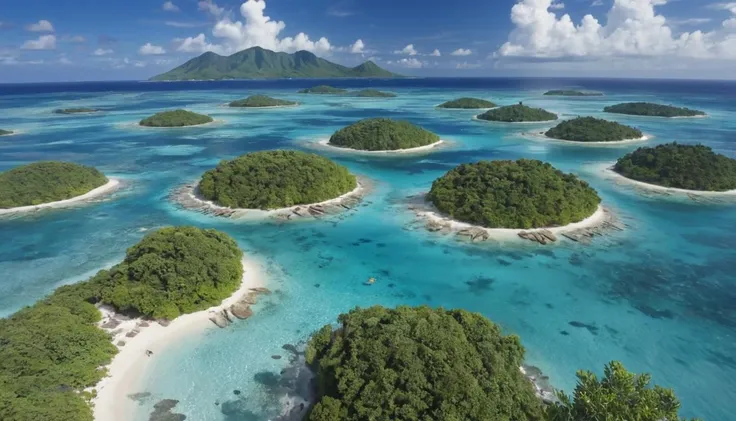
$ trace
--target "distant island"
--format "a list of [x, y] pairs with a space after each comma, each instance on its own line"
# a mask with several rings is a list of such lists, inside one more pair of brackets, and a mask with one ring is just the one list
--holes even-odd
[[140, 121], [139, 125], [147, 127], [180, 127], [200, 125], [210, 123], [214, 121], [210, 116], [204, 115], [181, 109], [176, 110], [156, 113], [152, 116]]
[[536, 160], [521, 159], [517, 161], [483, 161], [458, 166], [434, 181], [427, 198], [439, 211], [455, 220], [488, 228], [530, 229], [562, 226], [581, 221], [593, 215], [597, 210], [601, 200], [596, 191], [574, 175], [561, 172], [549, 164]]
[[322, 202], [339, 197], [356, 189], [357, 185], [356, 177], [349, 172], [347, 168], [321, 156], [298, 151], [275, 150], [249, 153], [235, 159], [221, 162], [216, 168], [204, 173], [198, 185], [198, 192], [204, 198], [220, 206], [231, 208], [268, 210]]
[[614, 142], [628, 140], [640, 139], [644, 136], [640, 130], [619, 123], [591, 117], [580, 117], [570, 120], [564, 121], [559, 124], [545, 133], [546, 136], [551, 138], [579, 142]]
[[544, 93], [545, 96], [566, 96], [579, 97], [600, 96], [605, 95], [601, 92], [584, 91], [576, 90], [551, 90]]
[[634, 102], [630, 103], [623, 103], [605, 107], [603, 112], [621, 114], [642, 116], [663, 117], [673, 118], [674, 117], [690, 117], [705, 116], [705, 112], [682, 107], [641, 102]]
[[388, 71], [381, 68], [371, 61], [367, 61], [362, 64], [352, 68], [340, 65], [318, 57], [309, 51], [299, 51], [292, 54], [271, 51], [260, 47], [253, 47], [226, 57], [212, 52], [206, 52], [198, 57], [192, 59], [170, 71], [151, 78], [152, 81], [222, 80], [227, 79], [264, 79], [287, 78], [394, 78], [403, 76]]
[[234, 101], [229, 103], [229, 107], [256, 108], [281, 107], [297, 105], [297, 102], [278, 99], [263, 95], [254, 95], [244, 99]]
[[514, 105], [495, 108], [477, 116], [477, 118], [481, 120], [501, 122], [511, 122], [515, 123], [524, 122], [540, 122], [558, 120], [557, 114], [552, 113], [540, 108], [531, 108], [520, 103]]
[[329, 140], [328, 145], [343, 148], [365, 151], [393, 151], [424, 147], [440, 142], [439, 136], [413, 124], [406, 121], [399, 121], [386, 118], [372, 118], [362, 120], [339, 130], [333, 134]]
[[351, 96], [360, 97], [390, 98], [398, 96], [393, 93], [389, 92], [385, 92], [373, 89], [365, 89], [351, 93]]
[[314, 86], [316, 87], [306, 88], [298, 91], [298, 93], [303, 94], [343, 94], [348, 92], [348, 90], [334, 87], [327, 85]]
[[497, 106], [495, 103], [482, 99], [465, 97], [449, 101], [439, 105], [438, 108], [455, 109], [478, 109], [493, 108]]
[[56, 114], [63, 114], [67, 115], [72, 114], [82, 114], [95, 113], [99, 111], [99, 110], [91, 108], [69, 108], [65, 109], [57, 109], [53, 111]]
[[736, 189], [736, 160], [714, 152], [711, 148], [703, 145], [686, 145], [674, 143], [659, 145], [655, 147], [643, 147], [620, 158], [613, 167], [613, 171], [627, 178], [638, 181], [663, 187], [700, 191], [711, 191], [722, 192]]
[[14, 133], [15, 132], [11, 131], [0, 129], [0, 136], [10, 135]]

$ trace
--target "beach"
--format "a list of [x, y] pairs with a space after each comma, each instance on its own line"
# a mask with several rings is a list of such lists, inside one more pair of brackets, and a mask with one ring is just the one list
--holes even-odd
[[72, 205], [81, 202], [99, 197], [109, 193], [117, 189], [121, 184], [121, 180], [114, 178], [108, 178], [109, 182], [104, 185], [96, 188], [83, 195], [78, 196], [68, 199], [36, 205], [25, 206], [5, 209], [0, 209], [0, 216], [4, 215], [37, 211], [46, 208], [60, 208]]
[[329, 144], [329, 139], [321, 139], [316, 143], [321, 147], [333, 151], [365, 155], [397, 155], [418, 153], [427, 152], [448, 144], [448, 141], [440, 139], [440, 140], [431, 144], [423, 146], [411, 148], [394, 150], [368, 151], [340, 147], [334, 146]]
[[525, 133], [521, 134], [528, 137], [532, 140], [553, 142], [563, 144], [583, 146], [616, 146], [642, 142], [650, 140], [654, 136], [645, 135], [639, 138], [627, 139], [616, 141], [603, 141], [593, 142], [573, 141], [554, 138], [547, 136], [542, 132], [540, 133]]
[[666, 193], [684, 196], [692, 196], [692, 195], [708, 197], [736, 197], [736, 190], [720, 191], [706, 191], [692, 190], [670, 187], [661, 186], [635, 180], [626, 177], [613, 171], [613, 163], [609, 163], [598, 166], [597, 172], [605, 178], [610, 178], [617, 184], [628, 184], [632, 186], [655, 192]]

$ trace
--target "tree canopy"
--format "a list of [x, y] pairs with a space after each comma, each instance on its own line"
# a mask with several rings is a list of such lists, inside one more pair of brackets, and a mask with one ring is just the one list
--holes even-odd
[[544, 93], [545, 96], [574, 96], [578, 97], [597, 96], [603, 96], [604, 94], [600, 92], [587, 91], [573, 90], [551, 90]]
[[397, 95], [393, 93], [389, 92], [385, 92], [374, 89], [363, 89], [365, 90], [360, 90], [352, 93], [351, 95], [358, 97], [370, 97], [387, 98], [396, 97]]
[[99, 111], [99, 110], [91, 108], [68, 108], [66, 109], [58, 109], [54, 110], [54, 113], [59, 114], [72, 114], [89, 113], [93, 113]]
[[306, 353], [307, 361], [316, 371], [318, 400], [306, 419], [310, 421], [399, 421], [440, 420], [445, 421], [542, 420], [543, 412], [532, 386], [519, 370], [524, 356], [524, 350], [517, 336], [503, 336], [500, 328], [479, 314], [460, 310], [433, 309], [428, 307], [399, 307], [393, 310], [378, 306], [365, 309], [356, 309], [339, 316], [339, 328], [334, 331], [331, 325], [325, 326], [311, 338]]
[[199, 125], [209, 123], [214, 121], [210, 116], [204, 115], [181, 109], [162, 112], [157, 113], [152, 116], [140, 121], [140, 126], [153, 127], [178, 127]]
[[298, 93], [309, 94], [342, 94], [349, 92], [345, 89], [337, 88], [330, 86], [324, 85], [317, 86], [300, 90]]
[[205, 198], [225, 207], [256, 209], [273, 209], [320, 202], [338, 197], [355, 189], [357, 184], [355, 176], [349, 173], [347, 168], [321, 156], [297, 151], [274, 150], [250, 153], [229, 161], [223, 161], [215, 168], [204, 173], [199, 184], [199, 193]]
[[441, 212], [457, 220], [490, 228], [504, 228], [525, 229], [557, 226], [561, 226], [580, 221], [592, 215], [596, 210], [601, 200], [596, 191], [585, 182], [573, 175], [563, 173], [547, 163], [535, 160], [522, 159], [517, 161], [482, 161], [458, 166], [433, 182], [431, 189], [427, 197]]
[[8, 135], [13, 134], [13, 131], [11, 131], [0, 129], [0, 136]]
[[460, 109], [478, 109], [493, 108], [497, 106], [496, 104], [490, 101], [482, 99], [475, 98], [463, 97], [440, 104], [437, 108]]
[[605, 107], [604, 112], [621, 114], [645, 116], [666, 117], [685, 117], [704, 116], [705, 112], [682, 107], [642, 102], [634, 102], [630, 103], [623, 103]]
[[546, 137], [571, 141], [584, 142], [606, 142], [619, 141], [631, 139], [640, 139], [643, 135], [640, 130], [619, 123], [591, 117], [579, 117], [571, 120], [564, 121], [559, 124], [545, 133]]
[[674, 143], [658, 145], [654, 147], [643, 147], [620, 158], [614, 166], [614, 171], [628, 178], [660, 186], [703, 191], [724, 191], [736, 189], [736, 160], [714, 152], [711, 148], [703, 145], [686, 145]]
[[269, 107], [290, 106], [297, 105], [297, 103], [293, 101], [278, 99], [263, 95], [254, 95], [244, 99], [234, 101], [229, 103], [229, 107]]
[[0, 173], [0, 209], [43, 204], [68, 199], [85, 194], [94, 189], [107, 183], [108, 179], [99, 171], [95, 168], [67, 162], [43, 161], [16, 167], [7, 171]]
[[386, 118], [365, 119], [339, 130], [332, 135], [329, 141], [329, 145], [345, 148], [369, 151], [396, 150], [414, 148], [429, 145], [440, 141], [439, 136], [407, 121], [393, 120]]
[[556, 120], [558, 117], [557, 115], [540, 108], [531, 108], [520, 103], [514, 105], [506, 106], [489, 110], [484, 113], [477, 116], [478, 119], [490, 121], [509, 122], [527, 122], [550, 121]]

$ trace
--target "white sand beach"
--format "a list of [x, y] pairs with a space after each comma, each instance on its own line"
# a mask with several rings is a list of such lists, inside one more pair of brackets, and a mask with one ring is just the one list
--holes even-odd
[[572, 145], [583, 146], [594, 146], [598, 147], [603, 146], [618, 146], [647, 141], [653, 138], [653, 136], [645, 135], [639, 138], [627, 139], [616, 141], [583, 142], [552, 138], [545, 135], [543, 131], [539, 133], [522, 133], [525, 137], [529, 137], [531, 140], [549, 142]]
[[383, 156], [398, 155], [411, 154], [428, 152], [436, 150], [443, 146], [447, 146], [449, 142], [441, 139], [434, 143], [428, 145], [406, 149], [373, 151], [366, 151], [349, 148], [338, 147], [329, 144], [329, 139], [319, 139], [316, 143], [320, 147], [332, 151], [337, 151], [347, 153], [365, 155], [385, 155]]
[[557, 115], [559, 117], [555, 120], [533, 121], [513, 122], [499, 121], [487, 120], [478, 118], [478, 115], [473, 116], [471, 120], [478, 121], [484, 123], [506, 125], [522, 125], [537, 124], [537, 125], [554, 123], [564, 119], [561, 114], [552, 111], [548, 111]]
[[607, 163], [599, 165], [596, 172], [605, 178], [613, 180], [617, 184], [628, 184], [629, 186], [636, 187], [649, 191], [682, 196], [723, 197], [731, 197], [736, 198], [736, 190], [722, 191], [702, 191], [660, 186], [631, 179], [619, 174], [613, 170], [614, 163]]
[[103, 196], [119, 188], [121, 181], [116, 178], [108, 178], [109, 182], [104, 185], [96, 188], [83, 195], [77, 196], [69, 199], [41, 204], [4, 209], [0, 209], [0, 216], [4, 215], [31, 212], [37, 211], [46, 208], [61, 208], [66, 207]]

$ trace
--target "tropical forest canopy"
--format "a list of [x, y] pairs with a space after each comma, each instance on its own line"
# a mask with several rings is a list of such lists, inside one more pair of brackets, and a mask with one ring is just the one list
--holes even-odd
[[385, 92], [373, 89], [366, 89], [360, 90], [351, 94], [357, 97], [372, 97], [385, 98], [396, 97], [397, 95], [393, 93], [389, 92]]
[[561, 226], [580, 221], [590, 216], [596, 211], [601, 200], [596, 191], [585, 182], [573, 175], [563, 173], [549, 164], [536, 160], [521, 159], [517, 161], [482, 161], [458, 166], [433, 182], [431, 189], [427, 197], [441, 212], [457, 220], [490, 228], [505, 228], [524, 229]]
[[210, 116], [204, 115], [181, 109], [177, 109], [179, 110], [160, 112], [143, 120], [138, 123], [142, 126], [153, 127], [178, 127], [199, 125], [212, 122], [213, 120]]
[[278, 99], [263, 95], [254, 95], [244, 99], [234, 101], [229, 103], [229, 107], [267, 107], [290, 106], [297, 105], [297, 103], [293, 101]]
[[643, 147], [620, 158], [614, 166], [614, 171], [628, 178], [660, 186], [703, 191], [724, 191], [736, 189], [736, 160], [714, 152], [711, 148], [703, 145], [686, 145], [673, 143], [649, 147]]
[[465, 97], [445, 102], [437, 107], [439, 108], [458, 109], [479, 109], [492, 108], [496, 107], [496, 103], [482, 99]]
[[605, 107], [603, 112], [633, 115], [663, 117], [685, 117], [704, 116], [705, 112], [682, 107], [641, 102], [633, 102], [631, 103], [623, 103]]
[[591, 117], [580, 117], [570, 120], [564, 121], [546, 132], [545, 135], [552, 138], [580, 142], [607, 142], [641, 138], [643, 135], [640, 130], [619, 123]]
[[543, 94], [546, 96], [576, 96], [580, 97], [591, 96], [603, 96], [603, 93], [599, 92], [586, 91], [574, 90], [550, 90]]
[[273, 209], [321, 202], [338, 197], [355, 189], [356, 179], [347, 168], [321, 156], [297, 151], [274, 150], [250, 153], [229, 161], [223, 161], [215, 168], [205, 173], [202, 177], [198, 188], [201, 195], [219, 205], [234, 208], [265, 209]]
[[490, 121], [509, 122], [525, 122], [552, 121], [558, 119], [557, 115], [540, 108], [534, 108], [526, 106], [520, 103], [514, 105], [506, 106], [489, 110], [484, 113], [477, 116], [478, 119]]
[[329, 141], [329, 145], [345, 148], [369, 151], [396, 150], [414, 148], [429, 145], [440, 141], [439, 136], [420, 127], [406, 121], [394, 120], [386, 118], [365, 119], [339, 130], [332, 135]]
[[345, 89], [337, 88], [330, 86], [324, 85], [317, 86], [300, 90], [298, 93], [307, 94], [342, 94], [349, 92]]
[[107, 183], [108, 179], [101, 172], [94, 168], [67, 162], [43, 161], [17, 167], [7, 171], [0, 173], [0, 209], [3, 209], [47, 203], [68, 199], [85, 194], [94, 189]]

